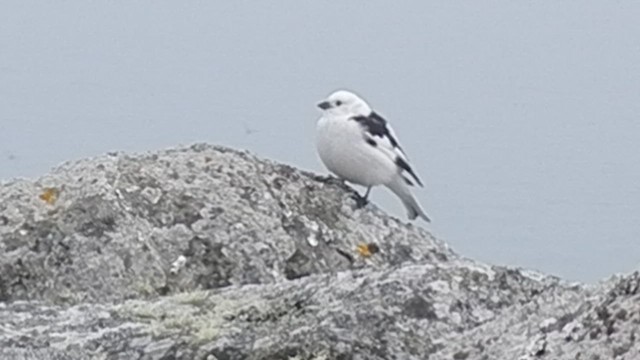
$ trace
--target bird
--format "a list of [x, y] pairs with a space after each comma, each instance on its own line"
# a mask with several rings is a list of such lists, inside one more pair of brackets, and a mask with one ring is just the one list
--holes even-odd
[[422, 182], [411, 166], [407, 156], [397, 140], [398, 139], [390, 125], [385, 119], [370, 107], [368, 103], [359, 96], [347, 90], [337, 90], [316, 105], [322, 114], [317, 123], [316, 132], [316, 146], [319, 157], [328, 170], [342, 180], [366, 187], [366, 191], [361, 198], [361, 206], [366, 205], [372, 186], [384, 185], [400, 198], [407, 211], [408, 219], [413, 220], [419, 217], [428, 222], [432, 222], [412, 193], [410, 187], [416, 184], [423, 187]]

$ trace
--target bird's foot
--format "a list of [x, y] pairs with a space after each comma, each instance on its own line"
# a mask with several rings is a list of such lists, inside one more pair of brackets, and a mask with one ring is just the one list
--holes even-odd
[[370, 185], [363, 196], [361, 196], [357, 193], [355, 193], [354, 198], [355, 199], [357, 208], [362, 208], [368, 204], [368, 197], [371, 189]]
[[365, 197], [364, 197], [357, 193], [354, 193], [352, 196], [356, 203], [356, 208], [359, 209], [364, 208], [369, 202], [369, 200]]

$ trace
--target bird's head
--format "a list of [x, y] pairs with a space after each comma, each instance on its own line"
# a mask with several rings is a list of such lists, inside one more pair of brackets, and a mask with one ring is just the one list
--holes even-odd
[[350, 116], [368, 116], [372, 111], [368, 104], [364, 100], [354, 93], [344, 90], [338, 90], [331, 94], [326, 99], [316, 105], [321, 109], [323, 113], [335, 116], [343, 115]]

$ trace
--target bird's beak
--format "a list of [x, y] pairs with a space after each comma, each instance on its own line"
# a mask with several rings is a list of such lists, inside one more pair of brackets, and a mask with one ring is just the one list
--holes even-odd
[[329, 101], [324, 101], [317, 104], [317, 105], [320, 109], [325, 110], [326, 110], [332, 107]]

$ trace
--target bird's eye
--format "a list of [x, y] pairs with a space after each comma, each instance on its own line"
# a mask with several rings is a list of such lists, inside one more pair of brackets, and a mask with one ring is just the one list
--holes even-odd
[[342, 105], [342, 101], [338, 100], [335, 102], [336, 106], [341, 106]]

